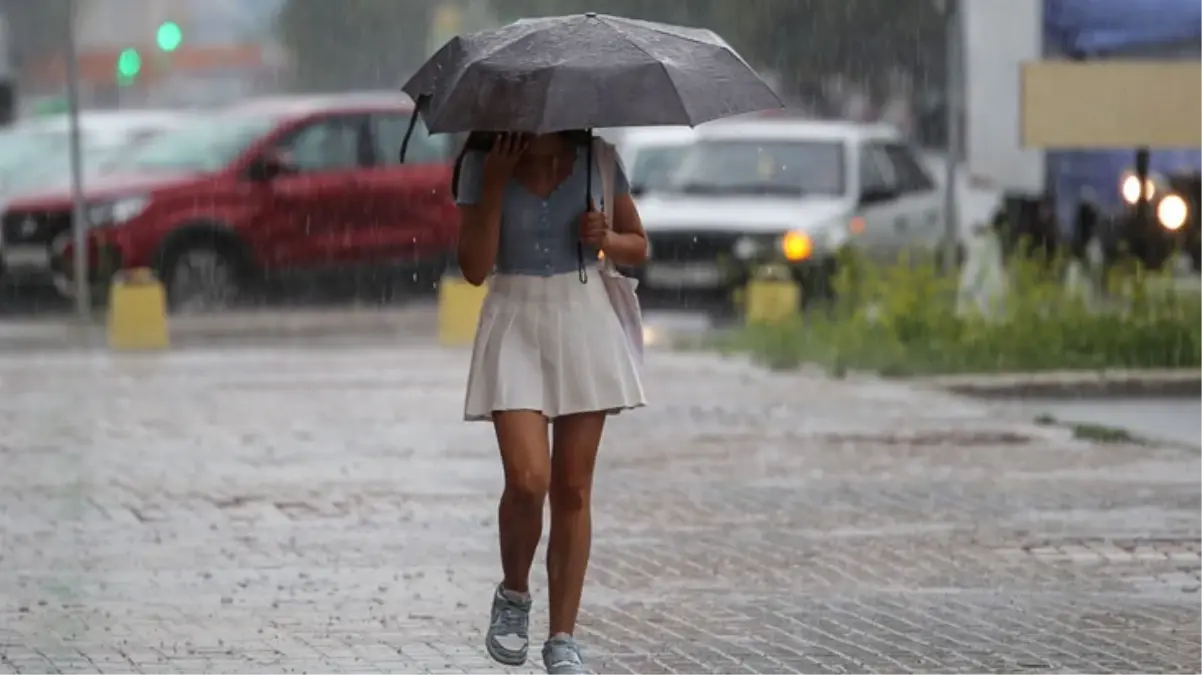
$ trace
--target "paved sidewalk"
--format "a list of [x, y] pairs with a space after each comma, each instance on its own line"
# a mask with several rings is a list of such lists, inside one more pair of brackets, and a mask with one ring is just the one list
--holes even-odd
[[[403, 306], [383, 308], [377, 306], [304, 309], [279, 309], [236, 311], [215, 314], [173, 315], [168, 320], [172, 344], [177, 347], [218, 346], [260, 346], [267, 342], [273, 345], [364, 344], [428, 343], [437, 333], [437, 308], [429, 303], [414, 302]], [[75, 317], [68, 315], [49, 318], [27, 319], [0, 317], [0, 354], [17, 351], [103, 348], [107, 343], [107, 329], [104, 315], [98, 315], [93, 322], [81, 323]]]
[[[654, 406], [614, 420], [606, 437], [597, 490], [596, 542], [580, 632], [594, 669], [611, 672], [1197, 672], [1199, 667], [1200, 463], [1198, 454], [1175, 449], [1081, 443], [1062, 430], [1007, 418], [987, 404], [894, 383], [769, 374], [706, 355], [654, 353], [645, 374]], [[494, 508], [501, 478], [489, 427], [459, 423], [466, 354], [421, 347], [176, 351], [140, 357], [68, 352], [0, 355], [0, 672], [476, 672], [497, 670], [480, 647], [492, 585], [498, 580]], [[536, 577], [537, 636], [545, 631], [545, 584]]]

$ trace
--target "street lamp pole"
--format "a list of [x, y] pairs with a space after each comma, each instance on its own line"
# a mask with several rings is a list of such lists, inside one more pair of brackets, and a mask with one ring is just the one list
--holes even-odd
[[79, 77], [74, 19], [77, 8], [76, 0], [69, 0], [69, 9], [66, 30], [67, 97], [68, 101], [71, 182], [73, 203], [73, 231], [74, 255], [73, 264], [75, 284], [75, 306], [80, 321], [86, 321], [90, 318], [91, 306], [88, 263], [86, 205], [84, 200], [80, 129]]
[[955, 269], [960, 226], [958, 204], [958, 167], [964, 154], [963, 111], [964, 86], [962, 26], [960, 6], [962, 0], [935, 0], [936, 8], [943, 13], [946, 39], [946, 113], [947, 149], [944, 200], [943, 267], [946, 272]]

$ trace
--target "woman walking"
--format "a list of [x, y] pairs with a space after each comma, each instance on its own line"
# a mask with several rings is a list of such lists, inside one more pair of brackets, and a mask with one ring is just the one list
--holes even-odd
[[[548, 673], [587, 673], [573, 636], [591, 544], [591, 490], [597, 453], [607, 415], [646, 404], [634, 355], [595, 266], [599, 253], [618, 265], [640, 266], [647, 257], [646, 236], [620, 165], [612, 173], [613, 205], [594, 197], [594, 208], [586, 208], [586, 194], [603, 195], [602, 170], [588, 166], [590, 135], [580, 131], [537, 135], [500, 134], [488, 151], [472, 149], [482, 137], [471, 138], [457, 161], [456, 200], [462, 217], [457, 261], [466, 280], [478, 286], [491, 277], [475, 340], [465, 402], [465, 419], [493, 422], [506, 481], [498, 509], [503, 579], [495, 590], [485, 648], [501, 664], [522, 665], [528, 656], [531, 597], [527, 581], [541, 535], [544, 501], [550, 499], [550, 536], [546, 558], [551, 629], [541, 652]], [[612, 216], [611, 228], [601, 210]]]

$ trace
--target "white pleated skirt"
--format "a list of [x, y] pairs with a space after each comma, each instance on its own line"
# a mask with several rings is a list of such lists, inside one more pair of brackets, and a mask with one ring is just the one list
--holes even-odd
[[576, 272], [545, 277], [502, 274], [492, 276], [477, 328], [467, 387], [464, 418], [469, 421], [489, 421], [495, 411], [535, 410], [550, 418], [580, 413], [602, 411], [613, 413], [647, 404], [635, 359], [597, 272], [590, 273], [586, 284], [581, 282]]

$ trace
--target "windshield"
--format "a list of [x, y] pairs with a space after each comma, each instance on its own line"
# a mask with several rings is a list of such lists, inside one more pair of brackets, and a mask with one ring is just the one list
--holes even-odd
[[33, 131], [19, 127], [0, 132], [0, 173], [9, 173], [21, 169], [31, 161], [36, 161], [43, 156], [61, 154], [68, 151], [69, 135], [65, 132], [41, 131]]
[[844, 145], [838, 141], [804, 141], [777, 139], [718, 139], [701, 141], [690, 147], [671, 181], [671, 189], [694, 193], [812, 195], [841, 195], [845, 194]]
[[274, 127], [277, 123], [273, 118], [261, 116], [233, 115], [220, 115], [166, 132], [147, 140], [115, 166], [128, 170], [166, 170], [200, 172], [214, 172], [225, 168], [251, 145]]
[[641, 147], [635, 155], [633, 164], [629, 171], [629, 181], [632, 186], [645, 190], [662, 188], [667, 184], [673, 172], [679, 165], [689, 146], [685, 145], [661, 145]]
[[[0, 184], [0, 189], [9, 194], [35, 190], [45, 187], [69, 184], [71, 179], [71, 171], [70, 156], [68, 152], [62, 152], [30, 161], [21, 171], [10, 172]], [[101, 174], [109, 166], [118, 161], [128, 151], [128, 147], [108, 145], [84, 146], [82, 154], [82, 172], [85, 177]]]

